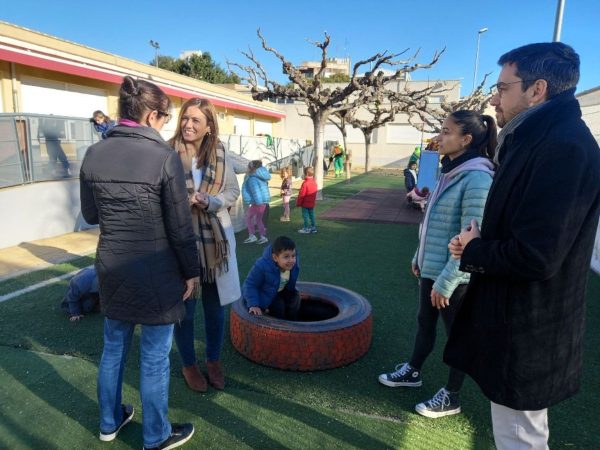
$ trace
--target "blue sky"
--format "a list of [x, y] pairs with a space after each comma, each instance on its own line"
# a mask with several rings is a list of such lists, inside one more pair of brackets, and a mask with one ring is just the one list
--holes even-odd
[[[11, 0], [5, 2], [0, 10], [1, 20], [142, 62], [147, 63], [154, 57], [154, 50], [149, 44], [150, 39], [160, 42], [161, 54], [177, 56], [184, 50], [208, 50], [224, 68], [227, 59], [246, 63], [239, 51], [252, 48], [273, 79], [284, 82], [279, 62], [261, 49], [255, 30], [260, 27], [269, 44], [277, 49], [295, 64], [320, 57], [319, 50], [307, 42], [322, 40], [324, 30], [331, 35], [330, 56], [349, 56], [355, 62], [385, 50], [395, 53], [408, 49], [410, 55], [420, 48], [419, 62], [427, 63], [435, 51], [447, 47], [446, 53], [433, 69], [416, 72], [412, 79], [462, 79], [462, 94], [469, 93], [472, 87], [478, 29], [488, 27], [488, 32], [481, 34], [478, 76], [491, 71], [491, 80], [495, 80], [499, 72], [496, 62], [501, 53], [528, 43], [552, 40], [557, 0], [505, 0], [501, 2], [464, 1], [350, 0], [343, 1], [233, 0], [217, 2], [174, 2], [147, 0], [111, 1], [100, 2]], [[581, 58], [581, 78], [578, 91], [586, 90], [600, 85], [600, 0], [566, 0], [561, 41], [573, 46]]]

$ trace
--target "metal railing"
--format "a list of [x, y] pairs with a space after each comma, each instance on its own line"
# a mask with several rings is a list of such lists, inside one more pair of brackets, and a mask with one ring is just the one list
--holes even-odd
[[[43, 181], [74, 178], [78, 177], [81, 163], [89, 146], [100, 140], [100, 135], [95, 131], [92, 123], [88, 119], [62, 116], [33, 114], [0, 113], [0, 188], [15, 186]], [[260, 158], [269, 169], [276, 170], [287, 165], [303, 167], [312, 163], [314, 148], [302, 139], [273, 138], [269, 136], [248, 136], [221, 134], [220, 138], [228, 150], [249, 160]]]
[[0, 115], [0, 188], [43, 181], [77, 177], [79, 173], [79, 167], [88, 147], [100, 139], [89, 120], [85, 119], [62, 116], [30, 114], [4, 114]]

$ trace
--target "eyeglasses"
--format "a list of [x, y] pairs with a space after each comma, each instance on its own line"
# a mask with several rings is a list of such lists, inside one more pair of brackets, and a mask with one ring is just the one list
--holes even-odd
[[507, 91], [509, 88], [508, 86], [513, 84], [533, 82], [537, 80], [517, 80], [519, 81], [507, 82], [499, 82], [491, 86], [490, 91], [491, 95], [497, 95], [502, 98], [503, 93]]

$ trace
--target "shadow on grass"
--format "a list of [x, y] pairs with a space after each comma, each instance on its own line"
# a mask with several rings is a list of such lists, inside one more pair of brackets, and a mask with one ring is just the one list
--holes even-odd
[[384, 442], [350, 427], [343, 423], [319, 412], [314, 409], [301, 404], [290, 401], [280, 397], [274, 397], [267, 392], [258, 389], [254, 386], [238, 382], [235, 384], [243, 389], [236, 392], [236, 396], [250, 403], [256, 402], [256, 397], [253, 393], [259, 393], [265, 396], [266, 401], [261, 406], [285, 417], [291, 418], [325, 434], [329, 435], [339, 441], [351, 446], [355, 446], [359, 448], [388, 448], [389, 446]]
[[[47, 440], [42, 437], [31, 435], [31, 424], [25, 421], [12, 420], [7, 414], [0, 414], [0, 429], [2, 428], [6, 431], [0, 435], [0, 447], [5, 448], [15, 448], [15, 445], [21, 445], [25, 448], [50, 449], [54, 446]], [[14, 438], [10, 441], [8, 439], [9, 436]]]

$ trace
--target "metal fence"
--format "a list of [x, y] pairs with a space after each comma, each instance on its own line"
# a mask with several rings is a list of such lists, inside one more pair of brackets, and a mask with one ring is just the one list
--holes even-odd
[[[0, 188], [51, 180], [74, 178], [78, 177], [80, 165], [89, 146], [100, 140], [100, 136], [94, 129], [89, 119], [49, 115], [1, 113], [0, 118]], [[313, 155], [313, 147], [301, 139], [274, 138], [270, 136], [246, 136], [221, 134], [220, 138], [229, 151], [249, 160], [260, 159], [272, 171], [288, 165], [301, 168], [312, 163]]]
[[27, 114], [0, 114], [0, 188], [36, 182], [77, 177], [79, 173], [79, 167], [88, 147], [100, 139], [89, 120], [62, 116]]
[[249, 160], [261, 159], [263, 164], [272, 170], [276, 170], [286, 166], [293, 166], [297, 163], [300, 167], [312, 164], [313, 154], [313, 146], [307, 143], [307, 141], [302, 139], [294, 139], [276, 138], [269, 136], [249, 136], [220, 134], [220, 138], [228, 150], [241, 156]]

